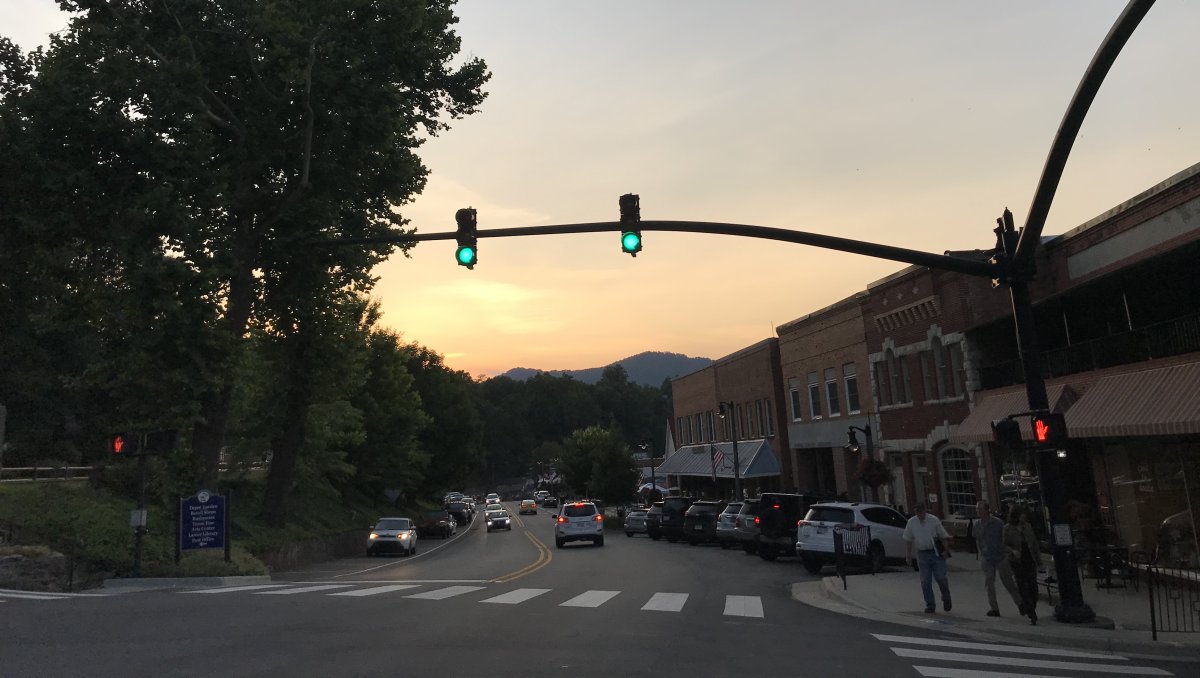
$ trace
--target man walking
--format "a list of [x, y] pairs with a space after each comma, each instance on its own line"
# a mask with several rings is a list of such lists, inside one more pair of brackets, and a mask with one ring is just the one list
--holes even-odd
[[[944, 610], [948, 612], [953, 608], [946, 572], [945, 556], [939, 547], [939, 540], [948, 553], [948, 541], [950, 537], [937, 517], [927, 514], [924, 503], [920, 503], [916, 505], [916, 514], [908, 520], [903, 535], [906, 545], [906, 560], [918, 566], [926, 613], [934, 613], [936, 608], [932, 585], [932, 580], [936, 580], [940, 589]], [[916, 551], [916, 559], [912, 558], [914, 547]]]
[[976, 506], [977, 520], [973, 528], [982, 570], [985, 576], [985, 587], [990, 608], [986, 615], [993, 617], [1000, 616], [996, 594], [995, 580], [998, 574], [1003, 585], [1020, 609], [1021, 600], [1014, 581], [1012, 569], [1009, 563], [1004, 543], [1004, 522], [991, 514], [989, 504], [981, 499]]

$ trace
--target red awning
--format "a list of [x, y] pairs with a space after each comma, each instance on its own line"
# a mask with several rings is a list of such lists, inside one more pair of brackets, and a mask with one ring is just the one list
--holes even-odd
[[[969, 415], [965, 418], [950, 437], [950, 442], [967, 443], [991, 442], [993, 438], [991, 423], [995, 420], [1003, 419], [1010, 415], [1029, 411], [1027, 393], [1023, 386], [1019, 388], [976, 393], [976, 405]], [[1046, 387], [1051, 412], [1064, 412], [1075, 400], [1075, 393], [1063, 383]], [[1022, 438], [1032, 440], [1032, 428], [1027, 425], [1021, 425]], [[1068, 425], [1069, 433], [1072, 428]]]
[[1158, 368], [1101, 377], [1065, 414], [1068, 434], [1071, 438], [1086, 438], [1194, 434], [1200, 433], [1200, 361]]

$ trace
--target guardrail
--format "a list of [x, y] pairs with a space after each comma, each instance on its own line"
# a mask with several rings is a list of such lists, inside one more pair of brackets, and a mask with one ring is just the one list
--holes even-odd
[[92, 470], [92, 466], [34, 466], [30, 467], [6, 467], [0, 468], [0, 483], [39, 482], [56, 482], [86, 479], [88, 472]]
[[1166, 567], [1148, 565], [1148, 587], [1152, 635], [1153, 640], [1157, 640], [1159, 632], [1200, 632], [1200, 570], [1186, 567]]

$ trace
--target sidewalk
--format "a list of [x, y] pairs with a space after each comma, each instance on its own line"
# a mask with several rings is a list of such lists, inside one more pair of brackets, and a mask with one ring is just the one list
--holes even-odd
[[935, 582], [934, 589], [938, 603], [937, 614], [925, 614], [918, 572], [894, 567], [881, 574], [856, 574], [848, 576], [845, 591], [840, 577], [828, 576], [819, 581], [800, 582], [792, 585], [792, 597], [800, 602], [837, 613], [945, 632], [1016, 643], [1097, 650], [1129, 655], [1184, 656], [1200, 660], [1200, 633], [1159, 633], [1157, 642], [1151, 636], [1148, 594], [1145, 585], [1139, 589], [1096, 589], [1091, 579], [1083, 582], [1084, 601], [1097, 613], [1097, 623], [1087, 625], [1064, 624], [1055, 621], [1043, 588], [1038, 610], [1039, 622], [1035, 627], [1018, 614], [1015, 604], [998, 580], [996, 585], [1001, 617], [987, 617], [988, 606], [982, 575], [974, 558], [966, 554], [957, 554], [949, 562], [948, 573], [954, 609], [948, 613], [943, 611]]

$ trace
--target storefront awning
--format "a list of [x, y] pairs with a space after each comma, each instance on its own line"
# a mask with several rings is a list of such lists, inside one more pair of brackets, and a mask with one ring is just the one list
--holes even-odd
[[1069, 437], [1080, 438], [1196, 434], [1200, 432], [1200, 361], [1103, 377], [1065, 414]]
[[[1026, 389], [1022, 387], [1003, 391], [978, 393], [975, 407], [950, 437], [950, 442], [963, 443], [989, 442], [993, 440], [992, 421], [1002, 419], [1010, 415], [1029, 411]], [[1051, 412], [1062, 412], [1075, 401], [1075, 393], [1063, 383], [1046, 387]], [[1023, 438], [1032, 440], [1032, 428], [1024, 424], [1021, 428]], [[1071, 431], [1070, 424], [1067, 431]]]
[[[733, 478], [733, 443], [729, 442], [682, 446], [656, 469], [656, 473], [660, 476], [670, 475], [704, 477], [713, 476], [714, 456], [717, 451], [723, 456], [724, 461], [716, 463], [716, 477], [721, 478]], [[768, 442], [764, 439], [739, 441], [737, 447], [740, 469], [740, 477], [745, 478], [776, 476], [780, 474], [779, 464]]]

